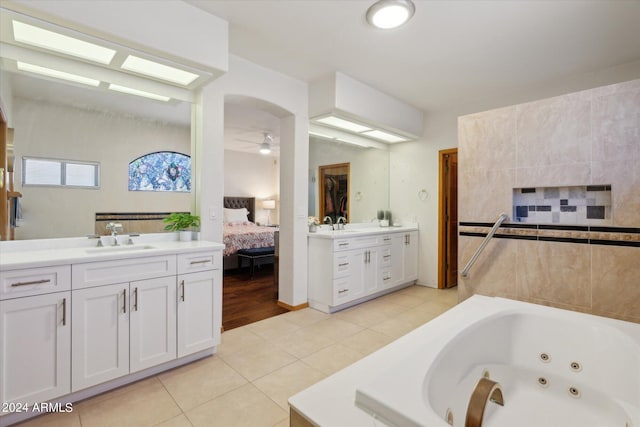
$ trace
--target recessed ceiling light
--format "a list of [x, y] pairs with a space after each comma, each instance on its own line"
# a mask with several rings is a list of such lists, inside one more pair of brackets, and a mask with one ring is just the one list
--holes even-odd
[[172, 98], [165, 96], [156, 94], [140, 90], [114, 84], [110, 84], [108, 88], [112, 90], [128, 94], [139, 96], [162, 101], [167, 102]]
[[380, 0], [375, 3], [367, 10], [366, 17], [369, 23], [377, 28], [384, 29], [391, 29], [399, 27], [408, 21], [413, 15], [415, 11], [415, 6], [411, 0]]
[[371, 131], [363, 132], [362, 135], [364, 135], [381, 140], [387, 142], [394, 143], [399, 142], [403, 142], [409, 139], [402, 137], [389, 133], [378, 130], [373, 130]]
[[15, 41], [46, 49], [100, 63], [105, 64], [109, 64], [117, 51], [111, 49], [58, 33], [17, 21], [13, 20], [13, 32]]
[[65, 72], [18, 61], [16, 63], [18, 70], [37, 74], [55, 78], [96, 87], [100, 84], [100, 81], [94, 79]]
[[180, 84], [186, 87], [200, 76], [197, 74], [141, 58], [131, 55], [129, 55], [124, 62], [121, 67], [126, 70], [131, 71], [174, 83]]
[[346, 120], [333, 116], [329, 116], [320, 119], [316, 119], [315, 121], [332, 126], [343, 129], [358, 133], [373, 130], [370, 128], [362, 125]]

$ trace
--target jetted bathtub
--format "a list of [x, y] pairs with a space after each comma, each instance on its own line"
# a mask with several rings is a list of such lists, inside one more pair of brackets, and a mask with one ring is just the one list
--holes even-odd
[[431, 329], [421, 337], [415, 330], [416, 350], [380, 373], [370, 382], [356, 388], [356, 405], [389, 424], [401, 427], [425, 426], [429, 427], [464, 426], [468, 404], [476, 383], [484, 377], [500, 384], [504, 400], [504, 407], [487, 401], [482, 427], [640, 427], [640, 324], [622, 321], [500, 298], [474, 296], [449, 311], [447, 325], [436, 333]]

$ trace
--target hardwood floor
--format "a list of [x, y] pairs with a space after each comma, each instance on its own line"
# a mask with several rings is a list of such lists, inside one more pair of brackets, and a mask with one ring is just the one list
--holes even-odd
[[272, 264], [256, 268], [253, 279], [249, 279], [249, 274], [246, 268], [239, 270], [228, 270], [224, 272], [223, 283], [223, 299], [222, 322], [225, 331], [287, 312], [287, 310], [277, 305], [277, 289], [274, 283], [274, 270]]

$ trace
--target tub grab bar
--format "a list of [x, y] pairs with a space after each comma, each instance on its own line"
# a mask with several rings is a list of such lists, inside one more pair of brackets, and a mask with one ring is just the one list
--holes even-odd
[[481, 244], [466, 265], [462, 271], [461, 276], [465, 278], [469, 276], [469, 272], [471, 268], [477, 260], [477, 259], [497, 230], [500, 226], [508, 217], [507, 213], [502, 213], [498, 219], [495, 223], [490, 231], [484, 239]]
[[500, 384], [487, 378], [481, 378], [477, 383], [473, 391], [468, 405], [465, 422], [465, 427], [481, 427], [486, 406], [490, 401], [504, 407], [504, 400]]

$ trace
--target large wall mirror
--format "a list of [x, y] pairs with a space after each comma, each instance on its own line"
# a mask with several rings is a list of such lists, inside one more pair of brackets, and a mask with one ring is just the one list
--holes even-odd
[[[160, 151], [173, 151], [189, 155], [191, 150], [191, 104], [174, 100], [166, 103], [136, 96], [84, 87], [31, 76], [27, 73], [11, 72], [6, 60], [2, 59], [2, 104], [9, 107], [9, 126], [14, 129], [14, 189], [22, 194], [20, 201], [22, 216], [20, 226], [14, 229], [15, 239], [27, 239], [82, 236], [96, 232], [95, 213], [126, 213], [190, 211], [192, 192], [152, 192], [128, 191], [129, 162], [145, 154]], [[22, 185], [22, 161], [23, 157], [66, 160], [99, 164], [99, 184], [97, 188], [87, 188], [33, 185]], [[124, 232], [145, 232], [131, 224]]]
[[342, 164], [348, 164], [348, 198], [347, 202], [349, 222], [370, 222], [376, 218], [377, 210], [389, 210], [389, 151], [384, 149], [359, 147], [351, 144], [310, 137], [309, 146], [309, 216], [314, 216], [322, 220], [324, 215], [321, 211], [322, 203], [321, 171], [321, 167]]

